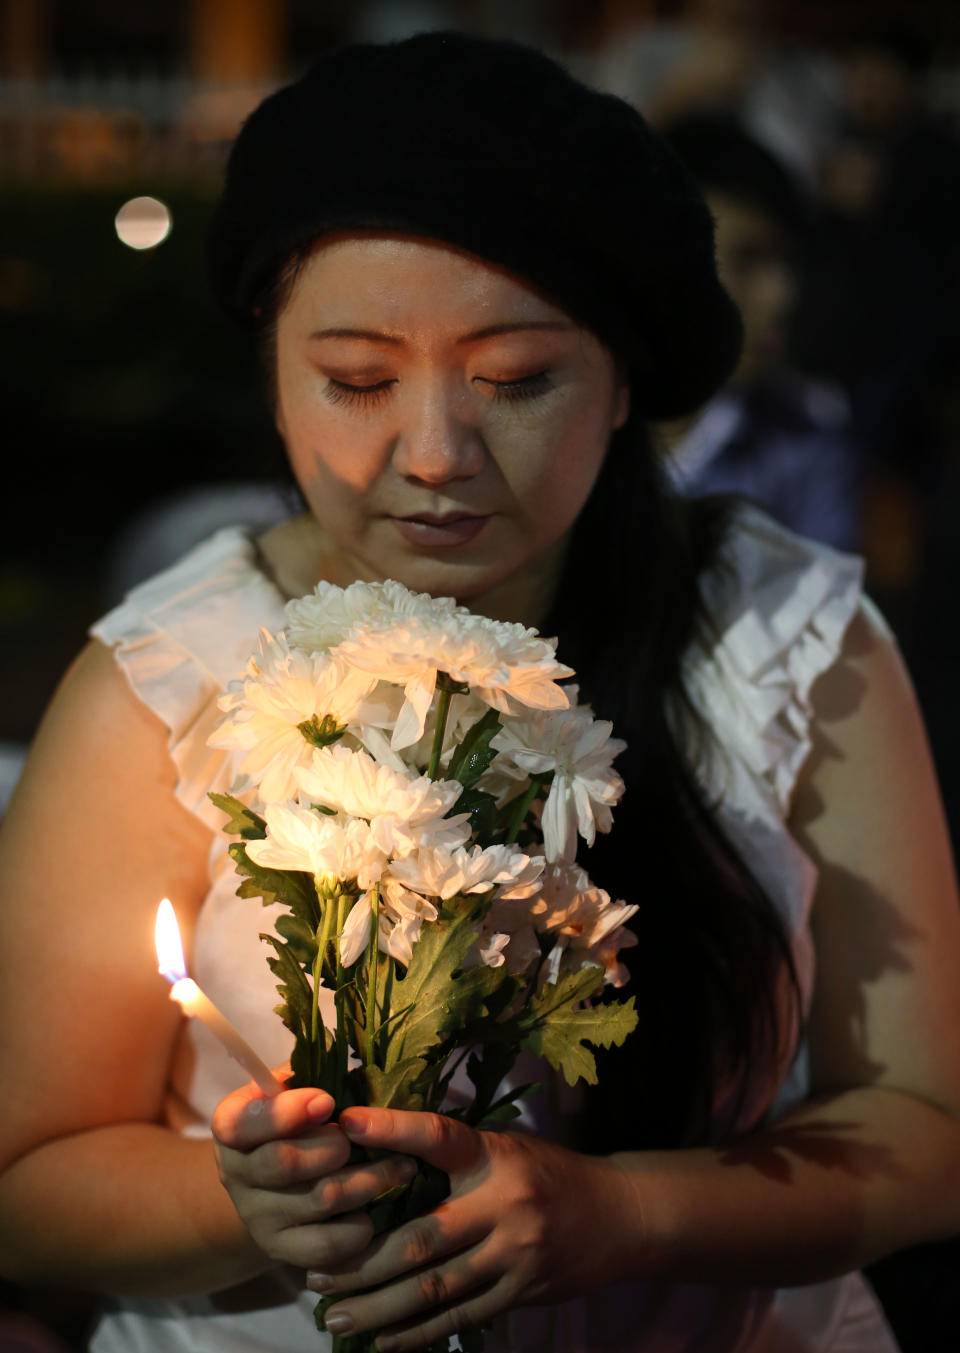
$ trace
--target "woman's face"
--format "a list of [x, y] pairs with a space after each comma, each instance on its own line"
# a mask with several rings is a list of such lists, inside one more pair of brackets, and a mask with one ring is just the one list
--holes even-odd
[[613, 357], [594, 336], [513, 276], [451, 247], [417, 238], [373, 236], [332, 237], [310, 254], [277, 321], [277, 421], [293, 470], [314, 516], [335, 549], [337, 580], [394, 578], [415, 589], [481, 603], [493, 588], [523, 586], [529, 575], [557, 575], [567, 534], [584, 504], [604, 459], [611, 434], [628, 416], [628, 392]]

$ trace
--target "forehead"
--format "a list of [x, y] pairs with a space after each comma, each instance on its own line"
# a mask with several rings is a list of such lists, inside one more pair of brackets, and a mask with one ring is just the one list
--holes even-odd
[[315, 246], [300, 268], [285, 310], [293, 320], [356, 325], [376, 323], [384, 327], [454, 329], [504, 322], [571, 322], [565, 313], [523, 279], [494, 264], [442, 242], [401, 235], [361, 234], [326, 238]]

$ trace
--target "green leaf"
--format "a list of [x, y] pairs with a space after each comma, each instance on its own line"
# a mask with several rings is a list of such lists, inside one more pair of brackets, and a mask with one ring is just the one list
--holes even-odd
[[475, 1126], [485, 1126], [492, 1122], [508, 1121], [520, 1115], [521, 1111], [516, 1101], [543, 1090], [542, 1082], [532, 1082], [510, 1090], [493, 1103], [480, 1122]]
[[[501, 726], [498, 711], [491, 708], [468, 731], [454, 753], [446, 773], [446, 778], [458, 780], [466, 789], [472, 786], [489, 767], [496, 752], [488, 745]], [[452, 811], [464, 811], [458, 804]]]
[[276, 922], [276, 930], [281, 937], [286, 940], [289, 947], [300, 964], [311, 967], [316, 956], [318, 946], [314, 930], [307, 922], [297, 915], [281, 915]]
[[386, 1072], [373, 1065], [364, 1068], [368, 1090], [368, 1103], [373, 1106], [409, 1109], [423, 1108], [423, 1095], [416, 1084], [427, 1069], [427, 1064], [422, 1057], [410, 1057], [396, 1064]]
[[411, 961], [404, 977], [395, 983], [395, 995], [411, 1007], [407, 1018], [393, 1030], [384, 1050], [384, 1067], [388, 1069], [407, 1058], [439, 1052], [446, 1040], [444, 1035], [469, 1023], [484, 1013], [484, 998], [503, 980], [498, 970], [481, 966], [461, 972], [462, 965], [475, 942], [479, 923], [489, 906], [489, 902], [475, 898], [454, 898], [444, 904], [438, 920], [424, 925], [413, 949]]
[[292, 913], [313, 930], [319, 925], [322, 915], [314, 881], [311, 875], [303, 871], [269, 869], [258, 865], [250, 859], [243, 844], [234, 842], [229, 848], [229, 854], [234, 861], [237, 872], [244, 878], [237, 890], [237, 896], [243, 898], [261, 896], [265, 906], [278, 902], [288, 907]]
[[302, 1023], [304, 1030], [310, 1030], [312, 1015], [312, 989], [300, 965], [287, 945], [275, 935], [262, 933], [260, 939], [274, 948], [276, 956], [268, 958], [268, 964], [279, 980], [278, 990], [280, 995], [296, 1014]]
[[522, 1013], [518, 1021], [524, 1032], [522, 1046], [545, 1058], [572, 1086], [581, 1078], [589, 1084], [598, 1083], [594, 1056], [584, 1045], [589, 1043], [596, 1047], [619, 1045], [635, 1029], [638, 1017], [634, 1007], [634, 997], [625, 1003], [612, 1003], [583, 1008], [580, 1003], [595, 991], [603, 979], [602, 969], [587, 967], [555, 984], [549, 982], [540, 994], [533, 997], [528, 1010]]
[[233, 796], [214, 792], [209, 792], [208, 797], [221, 811], [228, 815], [228, 822], [222, 827], [222, 831], [228, 834], [240, 836], [245, 839], [264, 839], [266, 835], [266, 824], [264, 819]]
[[447, 816], [466, 812], [470, 813], [469, 826], [472, 835], [476, 842], [482, 845], [492, 844], [497, 833], [499, 812], [496, 801], [490, 794], [475, 788], [465, 789]]

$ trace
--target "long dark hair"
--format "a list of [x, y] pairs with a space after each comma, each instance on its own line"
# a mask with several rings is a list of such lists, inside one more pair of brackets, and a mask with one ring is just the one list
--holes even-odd
[[544, 630], [559, 637], [559, 653], [577, 672], [583, 698], [629, 743], [617, 764], [627, 786], [610, 833], [579, 857], [599, 885], [640, 907], [631, 924], [639, 943], [623, 953], [640, 1016], [638, 1029], [624, 1045], [599, 1055], [599, 1085], [590, 1090], [579, 1144], [589, 1150], [667, 1147], [705, 1142], [715, 1131], [714, 1110], [719, 1099], [727, 1099], [727, 1123], [735, 1122], [757, 1075], [770, 1075], [797, 1029], [797, 989], [788, 936], [773, 905], [710, 813], [691, 766], [710, 751], [711, 729], [704, 727], [684, 692], [681, 661], [696, 633], [711, 643], [711, 618], [703, 612], [697, 580], [704, 569], [721, 567], [721, 543], [732, 522], [733, 504], [724, 500], [683, 501], [671, 493], [640, 416], [635, 415], [615, 434], [600, 476], [574, 531], [557, 601]]

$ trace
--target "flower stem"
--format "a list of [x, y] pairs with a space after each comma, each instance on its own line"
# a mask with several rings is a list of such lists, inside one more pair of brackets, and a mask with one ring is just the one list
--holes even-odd
[[[324, 957], [330, 939], [333, 920], [333, 902], [327, 897], [323, 902], [323, 917], [313, 969], [313, 980], [311, 1026], [312, 1059], [315, 1082], [319, 1085], [326, 1058], [326, 1040], [325, 1031], [319, 1016], [319, 990], [322, 983], [322, 972]], [[318, 894], [322, 896], [318, 886]]]
[[337, 1012], [337, 1020], [335, 1040], [336, 1052], [334, 1097], [337, 1104], [342, 1107], [342, 1097], [347, 1067], [348, 1049], [343, 1007], [344, 985], [344, 970], [340, 955], [340, 943], [343, 930], [349, 910], [350, 896], [342, 892], [338, 898], [336, 944], [336, 987], [335, 1000]]
[[528, 812], [537, 795], [542, 787], [542, 777], [535, 775], [531, 777], [529, 786], [516, 802], [516, 810], [513, 817], [505, 840], [507, 844], [515, 843]]
[[367, 993], [365, 1015], [365, 1060], [367, 1067], [376, 1065], [375, 1046], [377, 1032], [376, 1005], [378, 977], [379, 943], [379, 884], [375, 884], [370, 892], [371, 918], [371, 930], [368, 944], [367, 967]]
[[447, 688], [446, 684], [438, 681], [438, 694], [436, 716], [436, 724], [427, 775], [432, 780], [437, 780], [439, 773], [439, 766], [446, 723], [448, 715], [452, 692]]

